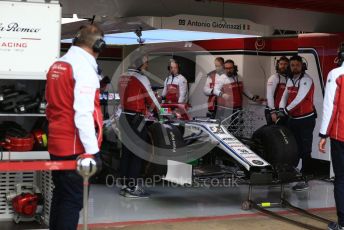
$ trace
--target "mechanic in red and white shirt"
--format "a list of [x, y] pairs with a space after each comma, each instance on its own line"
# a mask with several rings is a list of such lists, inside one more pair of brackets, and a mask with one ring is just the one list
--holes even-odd
[[179, 68], [180, 68], [179, 64], [176, 60], [172, 59], [169, 61], [169, 65], [168, 67], [170, 75], [167, 77], [164, 83], [164, 88], [162, 92], [162, 96], [164, 101], [164, 103], [175, 103], [186, 104], [188, 101], [188, 84], [186, 79], [183, 75], [179, 74]]
[[[74, 160], [79, 156], [85, 153], [94, 155], [95, 160], [100, 163], [99, 150], [102, 139], [102, 116], [99, 98], [99, 82], [98, 67], [96, 59], [101, 51], [105, 46], [103, 31], [97, 25], [88, 25], [81, 28], [74, 39], [73, 45], [66, 54], [51, 66], [47, 74], [46, 91], [47, 108], [46, 113], [49, 124], [48, 149], [52, 160]], [[52, 171], [52, 177], [54, 186], [50, 215], [50, 225], [49, 229], [56, 230], [64, 229], [73, 230], [77, 229], [79, 218], [79, 213], [83, 206], [83, 178], [73, 170], [71, 171]]]
[[344, 105], [344, 51], [343, 47], [339, 54], [339, 67], [334, 69], [328, 74], [323, 105], [323, 113], [321, 126], [319, 135], [321, 139], [319, 143], [319, 151], [325, 153], [326, 138], [330, 136], [331, 144], [331, 159], [335, 176], [334, 187], [334, 195], [336, 203], [338, 223], [332, 223], [329, 225], [329, 229], [344, 229], [344, 152], [344, 115], [343, 111]]
[[220, 76], [224, 74], [224, 59], [221, 57], [217, 57], [214, 62], [215, 68], [216, 69], [207, 74], [207, 77], [205, 85], [203, 91], [206, 96], [208, 96], [208, 110], [207, 117], [209, 117], [213, 119], [216, 117], [216, 101], [217, 99], [215, 94], [214, 93], [214, 88], [216, 81], [216, 80], [220, 78]]
[[226, 60], [224, 65], [226, 74], [221, 75], [217, 80], [214, 87], [213, 94], [217, 96], [217, 113], [216, 118], [223, 119], [231, 115], [231, 124], [228, 128], [229, 131], [235, 134], [239, 130], [241, 125], [243, 121], [241, 117], [241, 113], [243, 104], [243, 96], [244, 96], [253, 101], [255, 101], [260, 97], [253, 94], [244, 88], [242, 77], [237, 74], [237, 67], [233, 60]]
[[283, 56], [281, 57], [280, 57], [276, 64], [276, 73], [271, 76], [268, 80], [267, 85], [267, 106], [265, 112], [266, 119], [267, 121], [267, 125], [276, 123], [278, 116], [277, 116], [279, 109], [279, 104], [283, 94], [286, 87], [287, 77], [287, 73], [289, 66], [289, 60], [287, 57]]
[[[290, 60], [291, 75], [287, 82], [286, 88], [282, 96], [279, 107], [281, 111], [280, 116], [283, 116], [283, 113], [287, 114], [289, 118], [287, 122], [290, 129], [295, 137], [298, 147], [299, 155], [299, 159], [302, 159], [302, 168], [301, 172], [305, 175], [312, 174], [311, 158], [313, 135], [316, 119], [316, 112], [313, 100], [315, 87], [312, 78], [304, 70], [302, 56], [294, 55]], [[294, 190], [299, 191], [305, 190], [309, 188], [308, 183], [305, 181], [299, 183], [293, 187]], [[294, 166], [296, 167], [299, 162]]]
[[153, 112], [158, 113], [160, 110], [160, 106], [154, 92], [152, 91], [149, 79], [145, 76], [148, 66], [148, 58], [143, 51], [138, 50], [131, 54], [130, 55], [130, 66], [127, 72], [121, 75], [118, 82], [118, 89], [123, 112], [121, 114], [119, 120], [119, 127], [121, 135], [122, 147], [122, 153], [120, 165], [120, 172], [123, 186], [119, 194], [128, 198], [141, 198], [150, 196], [138, 183], [143, 164], [143, 159], [149, 159], [151, 149], [149, 148], [148, 144], [149, 140], [147, 127], [145, 122], [145, 114]]

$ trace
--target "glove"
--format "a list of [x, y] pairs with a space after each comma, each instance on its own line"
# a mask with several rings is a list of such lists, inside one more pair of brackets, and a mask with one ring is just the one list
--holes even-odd
[[287, 117], [288, 114], [287, 113], [285, 109], [281, 108], [280, 109], [277, 114], [279, 118], [283, 118]]
[[100, 173], [102, 170], [103, 163], [102, 162], [100, 152], [99, 152], [95, 154], [94, 155], [94, 159], [96, 163], [97, 169], [96, 175]]
[[278, 119], [276, 120], [276, 124], [279, 125], [286, 126], [288, 121], [288, 117], [289, 117], [286, 110], [284, 109], [280, 109], [277, 114]]

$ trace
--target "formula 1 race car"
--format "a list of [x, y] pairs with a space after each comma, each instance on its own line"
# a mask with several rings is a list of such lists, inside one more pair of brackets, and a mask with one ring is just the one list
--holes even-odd
[[[151, 143], [153, 147], [144, 171], [145, 176], [158, 175], [164, 176], [165, 180], [180, 184], [191, 184], [195, 181], [203, 181], [212, 178], [238, 178], [243, 182], [251, 184], [269, 184], [297, 180], [300, 176], [294, 168], [298, 160], [296, 141], [290, 132], [286, 127], [276, 125], [264, 126], [255, 131], [252, 137], [244, 137], [228, 131], [228, 126], [218, 120], [206, 118], [191, 118], [188, 112], [188, 105], [182, 104], [162, 104], [163, 112], [160, 121], [152, 119], [147, 120]], [[112, 146], [111, 150], [103, 151], [102, 157], [105, 165], [117, 172], [120, 156], [119, 151], [120, 147], [118, 123], [116, 112], [111, 120], [107, 121], [105, 126], [104, 139], [107, 147]]]

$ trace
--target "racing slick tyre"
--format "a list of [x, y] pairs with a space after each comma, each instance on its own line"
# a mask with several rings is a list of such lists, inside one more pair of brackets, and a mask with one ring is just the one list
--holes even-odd
[[295, 139], [291, 132], [288, 128], [284, 126], [274, 125], [265, 125], [254, 132], [252, 138], [254, 145], [253, 150], [260, 156], [273, 166], [276, 168], [286, 168], [295, 167], [298, 162], [298, 153], [297, 144]]

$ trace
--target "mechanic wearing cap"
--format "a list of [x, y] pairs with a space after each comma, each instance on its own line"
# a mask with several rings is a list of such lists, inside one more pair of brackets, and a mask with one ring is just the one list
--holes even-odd
[[120, 165], [120, 172], [123, 186], [119, 194], [128, 198], [142, 198], [150, 196], [141, 186], [138, 182], [143, 163], [142, 159], [144, 155], [147, 156], [149, 151], [148, 142], [149, 138], [145, 121], [145, 114], [155, 111], [156, 112], [160, 111], [160, 106], [151, 88], [149, 79], [144, 75], [148, 67], [148, 57], [141, 51], [137, 51], [130, 55], [130, 65], [128, 71], [120, 76], [118, 87], [121, 105], [123, 110], [119, 119], [119, 126], [121, 134], [121, 140], [123, 144], [122, 149], [122, 153]]
[[240, 131], [240, 126], [242, 123], [241, 113], [243, 104], [243, 95], [252, 101], [256, 101], [259, 97], [259, 96], [251, 94], [248, 90], [244, 89], [243, 80], [238, 74], [237, 66], [235, 65], [234, 61], [229, 59], [225, 61], [224, 65], [225, 69], [225, 74], [221, 75], [215, 83], [213, 94], [217, 96], [217, 111], [218, 115], [217, 115], [220, 119], [227, 118], [226, 114], [231, 114], [231, 121], [228, 130], [233, 133]]
[[[79, 156], [85, 153], [92, 154], [98, 164], [99, 162], [99, 149], [102, 139], [102, 116], [99, 99], [99, 82], [98, 67], [96, 59], [101, 51], [105, 46], [103, 38], [103, 32], [97, 25], [88, 25], [81, 28], [74, 39], [73, 44], [66, 54], [51, 66], [47, 74], [46, 91], [46, 95], [47, 105], [46, 114], [49, 124], [48, 150], [50, 154], [51, 160], [57, 161], [62, 160], [74, 160]], [[74, 170], [69, 171], [53, 171], [52, 176], [54, 187], [50, 213], [50, 219], [49, 228], [52, 230], [73, 230], [77, 229], [79, 218], [79, 213], [83, 206], [83, 178]]]
[[265, 112], [266, 119], [268, 125], [276, 123], [278, 116], [277, 116], [279, 109], [279, 105], [280, 101], [285, 89], [287, 80], [287, 73], [289, 65], [289, 60], [287, 57], [283, 56], [281, 57], [280, 57], [276, 64], [276, 73], [271, 76], [268, 80], [267, 85], [267, 106]]
[[339, 230], [344, 228], [344, 151], [344, 116], [343, 112], [344, 104], [344, 50], [342, 47], [339, 53], [339, 61], [338, 63], [339, 67], [334, 69], [328, 74], [323, 105], [323, 114], [319, 137], [321, 137], [319, 144], [319, 148], [320, 152], [325, 153], [326, 138], [330, 136], [331, 144], [331, 159], [335, 176], [334, 187], [334, 195], [337, 209], [338, 223], [330, 223], [327, 229]]
[[208, 96], [208, 110], [207, 117], [209, 117], [213, 119], [216, 117], [216, 96], [214, 93], [214, 86], [216, 82], [217, 79], [220, 78], [220, 75], [224, 74], [224, 59], [221, 57], [217, 57], [214, 62], [215, 66], [215, 70], [214, 70], [207, 74], [207, 77], [205, 85], [203, 91], [206, 96]]
[[162, 97], [164, 102], [167, 103], [179, 103], [184, 104], [188, 102], [188, 84], [186, 79], [183, 75], [179, 74], [179, 64], [176, 60], [172, 59], [169, 61], [169, 65], [168, 67], [170, 75], [167, 77], [164, 83], [164, 88], [162, 92]]
[[[302, 159], [302, 168], [301, 172], [303, 173], [304, 177], [312, 173], [311, 158], [313, 135], [313, 131], [315, 127], [316, 117], [316, 111], [313, 103], [314, 91], [315, 87], [312, 78], [305, 72], [302, 57], [295, 55], [290, 60], [291, 75], [287, 81], [286, 88], [282, 96], [279, 107], [280, 107], [280, 111], [279, 116], [282, 117], [288, 115], [289, 117], [288, 122], [288, 126], [295, 137], [297, 143], [299, 154], [299, 159]], [[297, 191], [302, 191], [308, 189], [309, 187], [305, 177], [305, 181], [298, 183], [292, 188]]]

